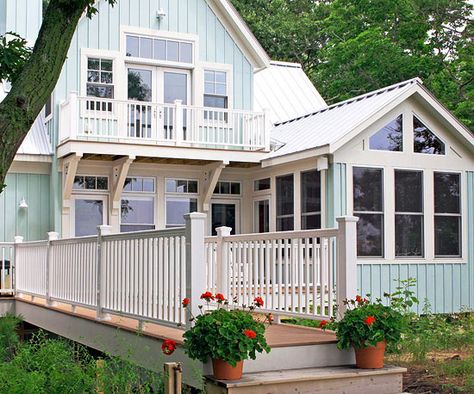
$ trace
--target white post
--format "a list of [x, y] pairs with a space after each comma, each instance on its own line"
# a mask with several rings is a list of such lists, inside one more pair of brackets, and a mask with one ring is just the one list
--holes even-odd
[[105, 254], [103, 250], [103, 237], [112, 233], [112, 227], [108, 225], [99, 225], [98, 228], [97, 255], [97, 269], [96, 273], [97, 277], [96, 284], [97, 282], [96, 297], [96, 318], [99, 320], [110, 320], [110, 315], [103, 313], [103, 309], [105, 304], [105, 277], [106, 275], [105, 258], [104, 259]]
[[17, 277], [16, 279], [17, 273], [17, 264], [19, 253], [18, 254], [18, 249], [16, 244], [21, 243], [25, 240], [23, 236], [14, 236], [14, 244], [15, 242], [14, 249], [14, 254], [13, 265], [11, 262], [11, 282], [12, 280], [11, 286], [13, 290], [13, 291], [16, 295], [16, 289]]
[[217, 235], [216, 256], [216, 292], [222, 293], [228, 300], [229, 298], [228, 273], [229, 258], [228, 253], [228, 249], [222, 237], [230, 236], [232, 228], [223, 226], [216, 228]]
[[261, 130], [264, 134], [263, 136], [264, 148], [265, 151], [270, 151], [270, 142], [271, 144], [270, 132], [273, 127], [273, 125], [270, 118], [270, 110], [266, 108], [265, 110], [264, 108], [263, 121], [263, 126]]
[[358, 218], [351, 216], [345, 216], [336, 218], [338, 224], [337, 247], [336, 274], [336, 298], [338, 305], [340, 317], [345, 313], [346, 307], [342, 302], [346, 299], [354, 299], [357, 292], [357, 224]]
[[206, 285], [205, 249], [204, 239], [205, 235], [205, 228], [206, 214], [196, 212], [184, 215], [186, 226], [185, 232], [186, 244], [186, 297], [190, 299], [190, 309], [193, 316], [199, 315], [200, 296], [204, 290]]
[[73, 140], [77, 139], [78, 126], [79, 120], [79, 116], [80, 109], [78, 105], [78, 96], [77, 92], [71, 92], [69, 96], [70, 120], [70, 125], [68, 125], [70, 128], [70, 133], [69, 137], [72, 141]]
[[48, 232], [47, 258], [46, 261], [46, 304], [49, 306], [54, 306], [55, 303], [51, 300], [51, 273], [52, 253], [52, 247], [51, 242], [59, 239], [59, 233], [55, 232]]
[[174, 129], [176, 134], [175, 139], [176, 145], [180, 145], [184, 138], [183, 127], [183, 117], [182, 100], [175, 100], [174, 102], [175, 106], [175, 110]]

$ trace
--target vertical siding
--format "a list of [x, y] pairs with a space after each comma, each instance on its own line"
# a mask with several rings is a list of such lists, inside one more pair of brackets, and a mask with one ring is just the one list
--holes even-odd
[[[0, 241], [13, 241], [14, 235], [19, 235], [24, 236], [26, 240], [31, 240], [46, 239], [47, 232], [51, 230], [50, 221], [50, 179], [49, 175], [30, 174], [18, 173], [9, 173], [6, 178], [6, 188], [0, 196]], [[24, 197], [29, 207], [26, 209], [19, 209], [19, 202]]]
[[369, 293], [376, 297], [380, 297], [385, 291], [392, 292], [396, 286], [395, 280], [413, 277], [417, 279], [417, 284], [415, 290], [420, 302], [417, 308], [417, 312], [422, 312], [424, 304], [428, 302], [433, 312], [440, 313], [449, 313], [459, 311], [464, 308], [474, 308], [474, 202], [474, 172], [467, 172], [467, 188], [468, 210], [467, 215], [462, 218], [468, 221], [467, 244], [467, 259], [465, 263], [433, 263], [407, 264], [367, 263], [358, 265], [358, 280], [359, 292], [363, 294]]
[[42, 17], [42, 0], [0, 0], [0, 34], [11, 31], [16, 32], [31, 43], [35, 41], [41, 25]]
[[346, 186], [346, 164], [342, 163], [331, 163], [327, 171], [326, 184], [326, 227], [332, 227], [336, 226], [336, 218], [347, 214], [347, 210], [346, 195], [347, 191]]

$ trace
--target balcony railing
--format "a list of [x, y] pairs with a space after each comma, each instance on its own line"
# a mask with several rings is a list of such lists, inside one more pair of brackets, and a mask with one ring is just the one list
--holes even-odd
[[181, 146], [221, 149], [250, 150], [269, 150], [269, 129], [266, 125], [265, 114], [242, 110], [207, 108], [184, 105], [178, 99], [172, 104], [163, 104], [147, 102], [81, 97], [72, 92], [67, 101], [61, 104], [59, 132], [59, 141], [78, 140]]

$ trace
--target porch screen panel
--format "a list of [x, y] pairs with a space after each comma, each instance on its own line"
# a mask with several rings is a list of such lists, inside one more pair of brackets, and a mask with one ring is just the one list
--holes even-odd
[[384, 221], [383, 186], [383, 169], [377, 168], [353, 167], [353, 205], [354, 215], [360, 218], [357, 224], [357, 250], [358, 256], [365, 257], [383, 257], [384, 253], [383, 243]]
[[316, 170], [301, 173], [301, 227], [303, 230], [310, 229], [317, 229], [321, 228], [321, 194], [320, 171]]
[[276, 219], [276, 227], [277, 231], [290, 231], [294, 229], [294, 189], [293, 174], [282, 176], [276, 178], [276, 206], [277, 210]]

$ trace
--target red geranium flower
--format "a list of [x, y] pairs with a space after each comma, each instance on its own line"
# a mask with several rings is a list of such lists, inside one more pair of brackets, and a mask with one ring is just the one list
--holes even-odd
[[375, 317], [371, 316], [369, 316], [363, 321], [369, 326], [370, 326], [376, 321]]
[[254, 300], [255, 305], [258, 307], [262, 307], [264, 306], [264, 302], [262, 298], [260, 297], [256, 297]]
[[329, 322], [326, 320], [322, 320], [321, 322], [320, 320], [319, 327], [320, 328], [324, 328]]
[[255, 331], [248, 329], [247, 328], [244, 332], [244, 335], [251, 339], [257, 338], [256, 337], [257, 335]]
[[223, 294], [221, 293], [217, 293], [215, 297], [216, 300], [220, 303], [225, 301], [225, 298]]
[[359, 303], [361, 303], [363, 301], [361, 296], [359, 295], [358, 294], [355, 298], [355, 300]]
[[187, 307], [189, 305], [190, 301], [190, 299], [188, 298], [184, 298], [182, 302], [182, 306], [185, 307]]
[[273, 322], [274, 320], [274, 318], [272, 314], [270, 312], [267, 316], [267, 318], [269, 322]]
[[208, 291], [206, 292], [202, 294], [201, 293], [200, 299], [203, 299], [207, 301], [207, 302], [211, 302], [210, 301], [215, 299], [215, 298], [211, 292]]
[[166, 339], [163, 343], [161, 347], [164, 354], [167, 355], [171, 355], [176, 349], [176, 342], [170, 339]]

